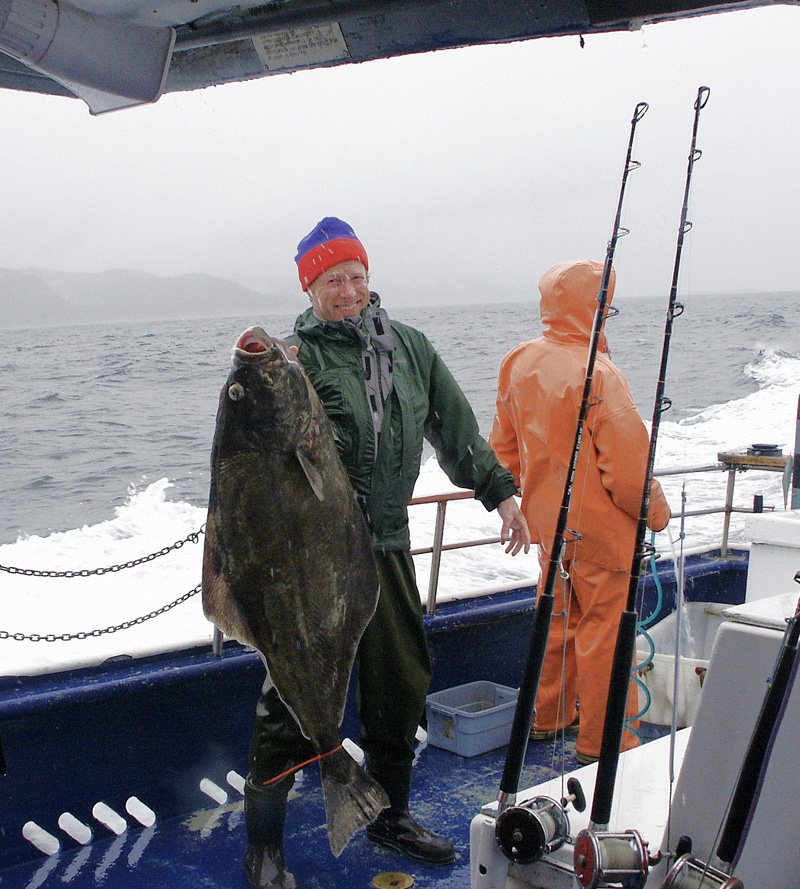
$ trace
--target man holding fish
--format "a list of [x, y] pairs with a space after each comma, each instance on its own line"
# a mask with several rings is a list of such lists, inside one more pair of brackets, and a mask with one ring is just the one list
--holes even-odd
[[[374, 557], [373, 568], [349, 542], [328, 547], [321, 559], [342, 561], [332, 584], [359, 559], [369, 580], [376, 567], [380, 590], [371, 620], [367, 614], [362, 635], [353, 637], [359, 682], [357, 699], [367, 775], [329, 779], [358, 785], [359, 812], [332, 815], [326, 790], [331, 847], [337, 855], [355, 831], [366, 824], [369, 840], [424, 863], [446, 865], [455, 859], [452, 843], [419, 825], [408, 811], [416, 731], [423, 716], [431, 669], [410, 548], [407, 508], [419, 472], [424, 438], [432, 444], [442, 467], [454, 484], [471, 489], [488, 510], [497, 509], [502, 522], [501, 538], [510, 554], [529, 549], [531, 535], [515, 499], [516, 483], [480, 434], [472, 409], [448, 369], [423, 333], [389, 318], [377, 294], [370, 291], [368, 253], [347, 222], [327, 216], [300, 242], [296, 259], [300, 281], [312, 305], [297, 321], [288, 342], [324, 408], [324, 417], [308, 420], [288, 471], [298, 471], [296, 490], [318, 504], [304, 515], [313, 516], [330, 501], [308, 437], [324, 436], [328, 425], [354, 493]], [[252, 887], [296, 887], [296, 881], [284, 864], [282, 838], [287, 796], [293, 782], [291, 769], [318, 754], [325, 779], [326, 757], [334, 755], [328, 724], [315, 731], [302, 700], [288, 682], [273, 675], [271, 633], [255, 644], [265, 655], [270, 673], [260, 699], [250, 752], [250, 769], [244, 801], [249, 846], [245, 858], [245, 874]], [[234, 568], [225, 568], [226, 548], [216, 537], [207, 555], [208, 585], [204, 573], [204, 606], [211, 619], [238, 629], [229, 607]], [[250, 352], [270, 353], [274, 341], [257, 329], [242, 336], [236, 351], [246, 363]], [[373, 596], [371, 580], [356, 597], [347, 589], [333, 597], [337, 608], [351, 612], [356, 602]], [[233, 382], [222, 392], [217, 437], [223, 412], [249, 400]], [[212, 456], [212, 492], [209, 525], [218, 529], [231, 523], [216, 506], [214, 465], [223, 458]], [[352, 658], [344, 655], [336, 669], [348, 680]], [[315, 556], [309, 552], [296, 571], [302, 573]], [[330, 825], [345, 821], [347, 825], [333, 832]], [[217, 473], [217, 490], [225, 486]]]

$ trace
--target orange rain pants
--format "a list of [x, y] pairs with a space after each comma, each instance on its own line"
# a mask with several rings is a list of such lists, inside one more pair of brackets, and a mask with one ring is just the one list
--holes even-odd
[[[553, 615], [532, 728], [542, 730], [554, 730], [573, 723], [577, 715], [576, 703], [580, 699], [580, 725], [576, 746], [577, 752], [598, 757], [601, 745], [607, 697], [620, 614], [626, 603], [630, 571], [610, 571], [588, 563], [564, 561], [565, 577], [559, 577], [555, 585]], [[639, 710], [637, 686], [631, 681], [625, 714], [630, 722]], [[622, 750], [637, 746], [637, 736], [625, 731], [622, 740]], [[541, 585], [547, 576], [549, 556], [540, 549]], [[636, 730], [638, 720], [629, 724]]]

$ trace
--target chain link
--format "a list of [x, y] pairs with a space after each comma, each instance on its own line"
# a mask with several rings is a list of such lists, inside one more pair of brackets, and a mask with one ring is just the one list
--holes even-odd
[[44, 635], [36, 634], [11, 633], [0, 629], [0, 640], [7, 640], [37, 642], [49, 642], [82, 640], [113, 633], [138, 625], [157, 617], [176, 607], [201, 591], [201, 583], [171, 603], [140, 617], [106, 628], [67, 634], [48, 634]]
[[[184, 594], [171, 603], [140, 617], [106, 628], [67, 634], [26, 634], [19, 632], [13, 633], [0, 629], [0, 640], [7, 640], [37, 642], [51, 642], [81, 640], [93, 638], [127, 629], [157, 617], [171, 610], [200, 592], [202, 586], [198, 584], [194, 589]], [[33, 577], [64, 578], [87, 577], [116, 572], [152, 561], [182, 547], [187, 543], [197, 543], [200, 537], [205, 531], [205, 524], [197, 532], [193, 532], [183, 539], [155, 553], [124, 563], [107, 567], [74, 571], [56, 571], [29, 569], [0, 565], [0, 570], [12, 574]]]
[[0, 564], [0, 571], [4, 571], [10, 574], [32, 577], [61, 578], [68, 578], [97, 576], [117, 572], [152, 561], [182, 547], [187, 543], [197, 543], [200, 537], [205, 531], [205, 524], [199, 530], [190, 534], [185, 538], [159, 551], [140, 558], [119, 564], [102, 568], [60, 571], [26, 569]]

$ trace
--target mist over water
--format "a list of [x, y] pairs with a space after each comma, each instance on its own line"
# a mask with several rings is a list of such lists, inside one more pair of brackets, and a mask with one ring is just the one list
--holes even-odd
[[[209, 459], [218, 396], [227, 375], [231, 348], [241, 330], [257, 322], [274, 335], [286, 335], [293, 327], [294, 313], [285, 315], [0, 331], [0, 348], [5, 359], [0, 370], [0, 564], [34, 569], [78, 570], [123, 562], [157, 551], [199, 529], [205, 519], [209, 480]], [[792, 452], [800, 381], [800, 301], [797, 294], [684, 298], [685, 312], [674, 323], [666, 385], [673, 406], [661, 420], [656, 468], [681, 468], [716, 463], [717, 454], [765, 441]], [[0, 629], [25, 633], [71, 633], [115, 625], [165, 605], [199, 584], [202, 539], [167, 556], [128, 571], [87, 580], [53, 580], [0, 574], [0, 598], [5, 616]], [[493, 416], [497, 373], [502, 356], [517, 343], [541, 335], [536, 301], [530, 303], [403, 310], [396, 317], [422, 329], [436, 346], [473, 405], [483, 434], [488, 436]], [[620, 314], [606, 323], [612, 358], [627, 376], [644, 419], [650, 423], [664, 333], [666, 298], [619, 300]], [[465, 589], [529, 581], [539, 573], [535, 556], [509, 558], [498, 544], [444, 555], [440, 596], [462, 595]], [[177, 640], [211, 637], [196, 595], [158, 620], [92, 641], [92, 658], [169, 646]], [[687, 509], [723, 504], [725, 473], [666, 477], [662, 482], [675, 514], [679, 511], [685, 481]], [[446, 541], [497, 536], [498, 517], [470, 501], [449, 506]], [[4, 641], [4, 658], [47, 665], [82, 659], [88, 650], [84, 641], [49, 645]], [[754, 493], [763, 494], [767, 508], [784, 508], [781, 475], [749, 472], [736, 477], [736, 503], [751, 506]], [[718, 540], [722, 516], [686, 520], [688, 547]], [[453, 488], [428, 451], [417, 493], [436, 493]], [[430, 545], [434, 508], [420, 507], [412, 511], [413, 546]], [[416, 557], [420, 588], [426, 593], [429, 559]], [[742, 539], [743, 517], [733, 517], [733, 540]], [[676, 537], [679, 523], [675, 518], [669, 526]], [[391, 316], [391, 298], [383, 300]]]

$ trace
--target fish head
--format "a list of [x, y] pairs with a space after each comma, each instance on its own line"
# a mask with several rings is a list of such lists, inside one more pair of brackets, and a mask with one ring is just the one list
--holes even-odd
[[252, 327], [242, 332], [233, 348], [231, 369], [220, 396], [219, 415], [226, 417], [227, 423], [239, 429], [255, 445], [266, 438], [273, 439], [273, 446], [280, 442], [288, 449], [294, 448], [316, 412], [312, 388], [294, 352], [283, 340], [271, 336], [259, 327]]

